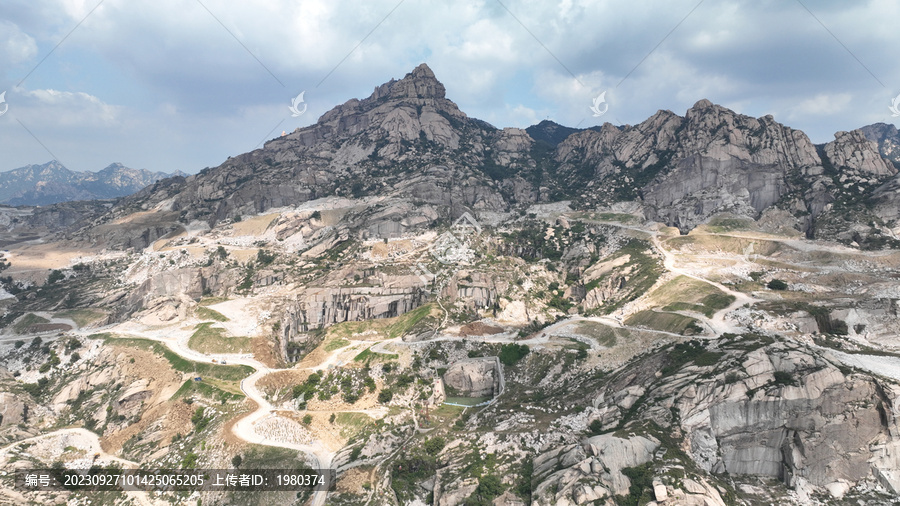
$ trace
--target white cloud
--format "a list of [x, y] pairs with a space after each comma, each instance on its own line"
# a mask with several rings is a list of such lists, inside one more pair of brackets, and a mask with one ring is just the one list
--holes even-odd
[[0, 57], [8, 64], [17, 64], [28, 60], [35, 57], [37, 50], [37, 45], [32, 37], [20, 30], [18, 26], [12, 22], [0, 20]]
[[42, 89], [25, 91], [16, 89], [16, 93], [10, 101], [11, 105], [18, 101], [17, 114], [30, 120], [32, 124], [59, 127], [107, 127], [116, 126], [123, 111], [124, 107], [107, 104], [95, 96], [82, 92], [70, 92], [51, 89]]
[[853, 97], [850, 93], [842, 93], [834, 94], [820, 93], [815, 96], [802, 101], [795, 106], [790, 108], [788, 118], [799, 118], [809, 116], [823, 116], [840, 114], [844, 114], [847, 110]]

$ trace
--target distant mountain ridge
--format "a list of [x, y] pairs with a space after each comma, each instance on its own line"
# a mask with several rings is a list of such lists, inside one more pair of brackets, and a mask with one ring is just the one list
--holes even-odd
[[143, 169], [133, 169], [118, 163], [114, 163], [97, 172], [86, 171], [82, 172], [71, 171], [55, 160], [41, 165], [32, 164], [5, 172], [0, 172], [0, 204], [15, 205], [48, 205], [66, 201], [108, 199], [130, 195], [157, 181], [176, 175], [185, 175], [178, 170], [174, 173], [154, 172]]

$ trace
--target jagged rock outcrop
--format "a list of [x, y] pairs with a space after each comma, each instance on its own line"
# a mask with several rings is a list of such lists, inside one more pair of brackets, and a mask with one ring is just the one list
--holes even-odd
[[[645, 202], [647, 217], [687, 231], [719, 212], [728, 212], [757, 219], [767, 209], [777, 204], [797, 205], [788, 198], [795, 192], [800, 204], [799, 213], [817, 217], [836, 197], [833, 179], [840, 177], [841, 181], [861, 175], [872, 183], [882, 181], [897, 171], [883, 158], [875, 144], [866, 140], [862, 132], [841, 132], [820, 151], [805, 134], [776, 122], [772, 116], [757, 118], [741, 115], [705, 100], [699, 100], [682, 118], [669, 111], [661, 111], [636, 126], [620, 128], [607, 124], [598, 131], [589, 130], [573, 134], [557, 146], [555, 158], [561, 165], [559, 171], [572, 184], [583, 184], [585, 188], [579, 196], [588, 203], [632, 199]], [[794, 223], [809, 232], [813, 224], [812, 219]], [[838, 174], [826, 174], [827, 167]]]
[[133, 290], [129, 292], [127, 300], [129, 305], [136, 308], [145, 307], [148, 301], [155, 298], [187, 296], [193, 299], [199, 299], [204, 293], [219, 292], [234, 281], [235, 273], [222, 270], [216, 267], [183, 267], [150, 274]]
[[359, 287], [357, 288], [307, 288], [298, 299], [287, 311], [285, 319], [282, 325], [285, 337], [345, 321], [358, 321], [399, 316], [423, 304], [427, 299], [427, 293], [418, 287], [406, 288]]
[[877, 144], [881, 156], [895, 164], [900, 163], [900, 132], [893, 124], [876, 123], [859, 129], [867, 139]]
[[890, 176], [896, 174], [897, 170], [880, 155], [877, 145], [873, 142], [867, 139], [861, 130], [855, 130], [851, 132], [836, 132], [835, 140], [826, 144], [824, 150], [831, 164], [838, 168], [848, 168], [865, 175], [877, 176]]
[[588, 438], [579, 444], [562, 447], [538, 455], [534, 460], [534, 473], [536, 485], [533, 495], [533, 505], [567, 505], [584, 504], [618, 495], [627, 495], [630, 484], [629, 478], [622, 474], [622, 469], [638, 466], [652, 460], [660, 441], [641, 436], [622, 438], [611, 435], [601, 435]]
[[380, 279], [380, 286], [350, 287], [308, 287], [297, 294], [294, 299], [285, 303], [280, 322], [280, 342], [282, 354], [286, 356], [293, 355], [289, 349], [296, 345], [303, 349], [309, 349], [319, 343], [324, 334], [311, 332], [343, 321], [358, 321], [397, 317], [419, 307], [427, 302], [429, 294], [415, 275], [407, 276], [386, 276]]
[[[532, 141], [524, 131], [513, 129], [499, 131], [483, 122], [469, 118], [451, 101], [445, 98], [445, 88], [424, 63], [400, 80], [393, 80], [375, 88], [371, 96], [361, 100], [353, 99], [323, 114], [315, 124], [267, 142], [264, 148], [232, 158], [220, 166], [164, 185], [158, 185], [129, 199], [120, 210], [137, 205], [146, 209], [157, 208], [180, 212], [185, 220], [204, 219], [212, 223], [241, 214], [262, 212], [273, 207], [289, 206], [325, 196], [395, 195], [454, 209], [503, 209], [509, 206], [496, 183], [476, 168], [483, 165], [487, 150], [492, 147], [503, 163], [523, 156]], [[440, 166], [445, 168], [430, 172], [424, 169]], [[520, 196], [528, 196], [530, 191], [519, 191]]]

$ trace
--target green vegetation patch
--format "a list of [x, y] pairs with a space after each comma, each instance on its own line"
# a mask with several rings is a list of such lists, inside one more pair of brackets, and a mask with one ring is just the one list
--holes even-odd
[[222, 296], [210, 296], [208, 297], [204, 297], [197, 303], [201, 306], [208, 306], [213, 305], [230, 300], [226, 297]]
[[430, 303], [419, 307], [395, 318], [339, 323], [328, 327], [326, 337], [331, 338], [337, 338], [350, 339], [353, 335], [369, 331], [376, 331], [387, 340], [430, 328], [429, 324], [435, 319], [430, 315], [436, 304]]
[[342, 437], [350, 438], [363, 431], [368, 427], [374, 424], [373, 418], [363, 413], [339, 412], [335, 414], [335, 424], [340, 427], [340, 433]]
[[324, 347], [324, 351], [329, 352], [345, 347], [351, 344], [348, 340], [340, 338], [336, 338], [338, 339], [333, 339], [325, 343]]
[[617, 222], [625, 224], [636, 224], [641, 222], [640, 218], [634, 215], [621, 213], [602, 212], [600, 213], [590, 213], [587, 217], [594, 220], [612, 222]]
[[175, 393], [171, 399], [178, 399], [197, 396], [212, 400], [228, 401], [241, 399], [245, 396], [229, 392], [207, 382], [190, 379], [186, 381]]
[[711, 219], [706, 226], [707, 230], [712, 233], [721, 233], [742, 230], [755, 230], [758, 228], [752, 219], [735, 217], [719, 216]]
[[491, 400], [491, 397], [460, 397], [457, 396], [453, 397], [446, 397], [445, 402], [454, 405], [470, 406], [474, 406], [482, 403]]
[[665, 376], [669, 375], [676, 372], [686, 365], [691, 364], [699, 366], [711, 366], [717, 364], [724, 354], [720, 352], [707, 351], [704, 342], [694, 340], [675, 344], [667, 354], [667, 365], [662, 368], [660, 372]]
[[650, 295], [650, 299], [667, 311], [675, 311], [682, 310], [695, 311], [710, 317], [717, 311], [725, 308], [735, 301], [735, 297], [723, 292], [711, 284], [680, 275], [656, 289]]
[[619, 338], [624, 339], [629, 338], [631, 334], [629, 330], [625, 328], [617, 328], [606, 325], [602, 323], [586, 320], [576, 322], [576, 331], [580, 334], [595, 340], [602, 346], [610, 348], [615, 346]]
[[240, 381], [254, 372], [254, 368], [244, 365], [222, 365], [188, 360], [183, 358], [161, 343], [148, 339], [136, 338], [103, 337], [104, 341], [111, 345], [127, 346], [154, 352], [167, 360], [176, 371], [194, 374], [201, 377], [209, 377], [227, 381]]
[[500, 361], [503, 365], [510, 366], [514, 365], [528, 354], [530, 350], [528, 346], [512, 343], [502, 345], [498, 356]]
[[630, 316], [626, 321], [626, 325], [633, 326], [642, 327], [684, 335], [694, 335], [703, 329], [698, 324], [696, 319], [686, 316], [674, 313], [662, 312], [651, 310], [644, 310]]
[[197, 317], [204, 320], [211, 320], [219, 322], [225, 322], [230, 320], [226, 316], [219, 312], [210, 308], [201, 306], [197, 308], [195, 312]]
[[194, 332], [187, 343], [190, 348], [202, 353], [245, 353], [251, 351], [251, 347], [250, 338], [245, 336], [228, 337], [225, 329], [213, 327], [211, 322], [205, 322], [197, 325]]
[[375, 360], [391, 360], [400, 358], [398, 354], [388, 353], [380, 353], [372, 352], [371, 347], [364, 350], [358, 354], [354, 357], [354, 361], [363, 362], [369, 362]]

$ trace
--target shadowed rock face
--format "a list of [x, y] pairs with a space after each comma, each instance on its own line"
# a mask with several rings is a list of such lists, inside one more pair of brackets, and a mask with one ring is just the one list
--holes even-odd
[[358, 321], [387, 318], [399, 316], [420, 306], [428, 300], [428, 294], [420, 283], [415, 283], [408, 286], [344, 288], [308, 288], [298, 295], [296, 302], [290, 304], [283, 322], [284, 337], [290, 339], [301, 333], [346, 321]]
[[495, 395], [499, 388], [499, 376], [496, 370], [496, 360], [490, 359], [472, 359], [460, 361], [450, 365], [443, 377], [444, 383], [455, 390], [461, 395], [475, 397], [489, 397]]

